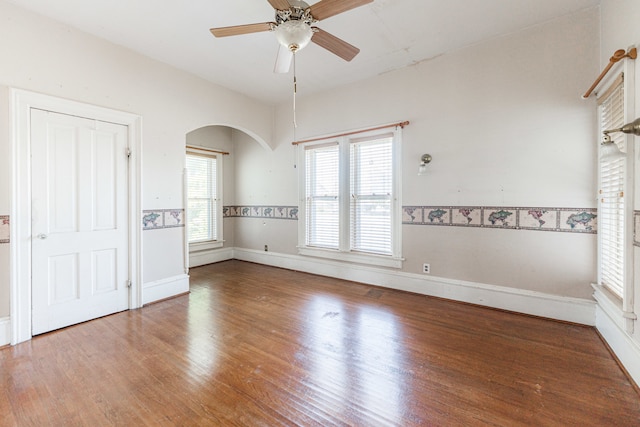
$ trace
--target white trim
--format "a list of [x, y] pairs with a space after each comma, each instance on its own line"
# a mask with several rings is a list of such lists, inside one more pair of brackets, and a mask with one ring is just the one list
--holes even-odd
[[[224, 244], [224, 241], [221, 240], [217, 241], [207, 241], [191, 243], [188, 246], [188, 253], [195, 253], [203, 251], [207, 251], [213, 249], [221, 248]], [[184, 227], [187, 228], [189, 227]]]
[[608, 313], [605, 305], [600, 304], [602, 294], [598, 288], [594, 294], [599, 303], [596, 307], [595, 324], [596, 328], [612, 350], [620, 362], [636, 384], [640, 384], [640, 345], [621, 327], [621, 323], [619, 318]]
[[11, 343], [11, 321], [10, 317], [2, 317], [0, 320], [0, 347], [7, 345]]
[[595, 326], [595, 302], [588, 299], [565, 297], [538, 292], [485, 284], [421, 275], [321, 259], [313, 259], [303, 256], [236, 248], [233, 252], [236, 259], [332, 277], [425, 295], [438, 297], [495, 308], [591, 326]]
[[189, 292], [189, 275], [184, 274], [149, 282], [144, 284], [143, 305], [168, 298], [188, 292]]
[[223, 249], [214, 249], [195, 252], [190, 252], [189, 257], [189, 268], [205, 265], [228, 260], [233, 259], [233, 248], [225, 248]]
[[142, 287], [141, 208], [142, 122], [141, 117], [137, 115], [27, 91], [11, 88], [10, 93], [12, 161], [11, 172], [11, 208], [10, 288], [11, 345], [31, 339], [31, 245], [30, 240], [31, 230], [30, 112], [31, 108], [35, 108], [124, 125], [128, 127], [131, 156], [129, 163], [129, 262], [129, 278], [132, 282], [129, 303], [129, 308], [139, 308], [142, 304]]
[[401, 268], [404, 260], [403, 258], [396, 258], [389, 256], [353, 252], [309, 247], [299, 247], [298, 251], [300, 255], [316, 257], [351, 262], [361, 264], [377, 265], [378, 266], [394, 268]]
[[622, 330], [627, 330], [627, 322], [630, 320], [635, 320], [636, 316], [632, 313], [624, 313], [622, 301], [604, 286], [596, 284], [591, 284], [594, 291], [593, 296], [597, 303], [599, 308], [610, 317], [612, 322], [619, 328]]

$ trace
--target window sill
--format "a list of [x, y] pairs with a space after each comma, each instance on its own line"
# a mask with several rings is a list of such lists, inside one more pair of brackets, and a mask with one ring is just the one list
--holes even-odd
[[609, 290], [602, 286], [597, 284], [591, 284], [594, 291], [593, 295], [599, 306], [610, 319], [621, 329], [628, 332], [633, 329], [633, 323], [637, 318], [636, 313], [624, 311], [622, 301], [610, 292]]
[[382, 267], [398, 268], [398, 269], [402, 267], [403, 258], [388, 256], [370, 254], [346, 252], [335, 250], [305, 247], [302, 247], [298, 247], [298, 251], [300, 255], [316, 257], [362, 264], [374, 265]]
[[224, 240], [220, 241], [210, 241], [206, 242], [190, 243], [189, 246], [189, 253], [196, 252], [204, 251], [208, 250], [222, 247], [224, 243]]

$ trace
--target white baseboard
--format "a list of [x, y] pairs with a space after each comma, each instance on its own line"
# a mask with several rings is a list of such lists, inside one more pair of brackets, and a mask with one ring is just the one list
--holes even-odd
[[596, 309], [596, 328], [608, 344], [620, 362], [625, 368], [629, 375], [632, 377], [636, 384], [640, 385], [640, 345], [627, 333], [622, 328], [620, 322], [612, 318], [604, 308], [598, 305]]
[[7, 345], [11, 343], [11, 324], [10, 317], [2, 317], [0, 320], [0, 346]]
[[233, 248], [225, 248], [223, 249], [213, 249], [201, 251], [194, 252], [190, 252], [189, 257], [189, 266], [190, 268], [209, 264], [228, 260], [233, 259]]
[[143, 293], [142, 295], [143, 305], [185, 293], [189, 291], [189, 276], [185, 274], [150, 282], [143, 284]]
[[348, 280], [426, 295], [548, 318], [592, 326], [595, 326], [595, 300], [565, 297], [525, 290], [457, 280], [408, 273], [355, 264], [349, 264], [323, 259], [245, 249], [235, 248], [233, 252], [236, 259]]

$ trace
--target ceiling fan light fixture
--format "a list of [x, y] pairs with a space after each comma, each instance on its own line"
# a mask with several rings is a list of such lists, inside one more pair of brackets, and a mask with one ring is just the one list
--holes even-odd
[[297, 20], [291, 20], [282, 23], [275, 28], [274, 33], [279, 43], [294, 52], [301, 50], [308, 45], [313, 35], [313, 31], [310, 25], [309, 25], [303, 21]]

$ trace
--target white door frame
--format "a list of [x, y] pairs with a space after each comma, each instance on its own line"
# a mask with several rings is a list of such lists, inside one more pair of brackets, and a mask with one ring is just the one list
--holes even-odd
[[129, 147], [131, 151], [128, 176], [129, 234], [129, 277], [132, 283], [130, 292], [129, 309], [142, 307], [142, 259], [141, 236], [142, 229], [141, 216], [141, 172], [142, 152], [141, 117], [137, 115], [13, 88], [10, 91], [12, 166], [10, 240], [10, 294], [11, 340], [12, 345], [31, 339], [31, 179], [30, 109], [34, 108], [124, 125], [128, 127]]

